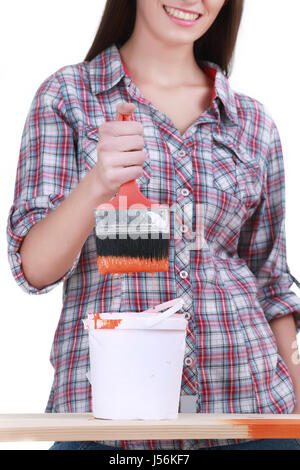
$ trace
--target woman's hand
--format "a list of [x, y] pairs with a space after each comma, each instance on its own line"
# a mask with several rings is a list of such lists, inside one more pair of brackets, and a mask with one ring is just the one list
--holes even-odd
[[297, 333], [294, 319], [292, 314], [290, 314], [275, 318], [270, 322], [270, 326], [275, 336], [278, 347], [278, 351], [285, 363], [287, 367], [293, 383], [293, 386], [296, 398], [296, 404], [292, 413], [295, 414], [300, 414], [300, 358], [297, 340]]
[[[95, 167], [95, 171], [101, 185], [105, 192], [115, 194], [123, 183], [137, 178], [143, 174], [143, 164], [146, 159], [146, 154], [143, 150], [144, 144], [143, 131], [143, 127], [141, 123], [134, 121], [115, 121], [109, 121], [104, 123], [99, 126], [99, 141], [97, 145], [97, 154], [98, 158]], [[133, 103], [129, 103], [123, 102], [118, 105], [117, 112], [130, 115], [134, 112], [135, 106]]]

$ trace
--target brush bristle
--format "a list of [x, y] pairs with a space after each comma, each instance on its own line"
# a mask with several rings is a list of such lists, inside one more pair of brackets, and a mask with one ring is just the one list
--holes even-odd
[[131, 272], [152, 272], [167, 271], [169, 266], [170, 215], [169, 208], [163, 207], [152, 209], [123, 209], [111, 211], [106, 209], [104, 210], [95, 209], [96, 229], [96, 241], [98, 260], [98, 269], [101, 274], [108, 272], [114, 273]]
[[164, 272], [168, 271], [169, 267], [169, 258], [163, 258], [158, 260], [149, 258], [145, 258], [133, 257], [135, 258], [126, 257], [98, 256], [97, 257], [97, 261], [98, 269], [99, 273], [103, 275], [110, 273], [118, 274], [122, 273], [145, 272], [149, 272], [153, 273], [158, 272]]
[[161, 233], [157, 239], [142, 239], [140, 238], [135, 240], [130, 238], [124, 239], [116, 236], [116, 239], [100, 239], [96, 237], [97, 254], [101, 256], [132, 257], [144, 259], [161, 259], [169, 256], [169, 240], [162, 238]]

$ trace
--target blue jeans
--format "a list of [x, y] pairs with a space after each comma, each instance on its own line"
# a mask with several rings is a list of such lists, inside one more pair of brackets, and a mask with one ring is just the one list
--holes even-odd
[[[234, 444], [226, 446], [218, 446], [209, 448], [199, 449], [200, 450], [300, 450], [300, 439], [260, 439], [241, 443], [239, 444]], [[117, 447], [103, 445], [93, 441], [69, 441], [67, 442], [55, 442], [49, 450], [109, 450], [113, 451], [120, 450], [125, 450]]]

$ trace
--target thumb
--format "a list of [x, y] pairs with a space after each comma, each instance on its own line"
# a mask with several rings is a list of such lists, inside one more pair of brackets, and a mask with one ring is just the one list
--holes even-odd
[[122, 102], [117, 105], [117, 119], [119, 119], [119, 115], [121, 114], [125, 114], [129, 115], [133, 113], [135, 109], [135, 104], [133, 103], [126, 102]]

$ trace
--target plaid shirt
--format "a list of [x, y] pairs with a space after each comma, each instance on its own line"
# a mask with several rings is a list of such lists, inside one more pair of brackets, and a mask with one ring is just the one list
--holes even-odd
[[[203, 70], [215, 81], [210, 107], [194, 121], [182, 136], [172, 120], [144, 97], [133, 81], [122, 61], [117, 46], [113, 43], [92, 60], [62, 67], [44, 81], [35, 94], [24, 126], [16, 178], [14, 201], [9, 214], [7, 230], [9, 262], [15, 281], [28, 294], [44, 294], [63, 282], [63, 305], [51, 352], [51, 362], [54, 368], [54, 379], [46, 412], [91, 412], [91, 390], [86, 374], [89, 368], [88, 337], [81, 320], [90, 312], [119, 311], [139, 311], [176, 297], [182, 297], [185, 302], [185, 315], [189, 322], [187, 334], [181, 394], [195, 397], [196, 413], [291, 413], [295, 403], [295, 395], [287, 367], [278, 353], [275, 338], [268, 323], [273, 318], [300, 310], [300, 298], [289, 289], [294, 281], [300, 285], [290, 272], [286, 260], [285, 229], [284, 170], [280, 138], [275, 123], [260, 102], [231, 89], [228, 80], [217, 64], [202, 61]], [[105, 121], [116, 120], [116, 106], [122, 101], [132, 101], [137, 106], [133, 117], [143, 125], [146, 158], [143, 174], [137, 181], [144, 195], [154, 201], [171, 205], [170, 270], [165, 273], [141, 273], [101, 276], [97, 271], [95, 233], [93, 229], [70, 269], [60, 280], [39, 290], [28, 283], [23, 273], [19, 248], [30, 228], [61, 203], [95, 164], [97, 157], [98, 126]], [[240, 442], [236, 440], [132, 440], [99, 442], [131, 449], [190, 449]], [[191, 243], [191, 233], [203, 234], [200, 248]], [[178, 236], [179, 221], [183, 221], [185, 228]], [[196, 213], [200, 207], [201, 227], [197, 222]]]

